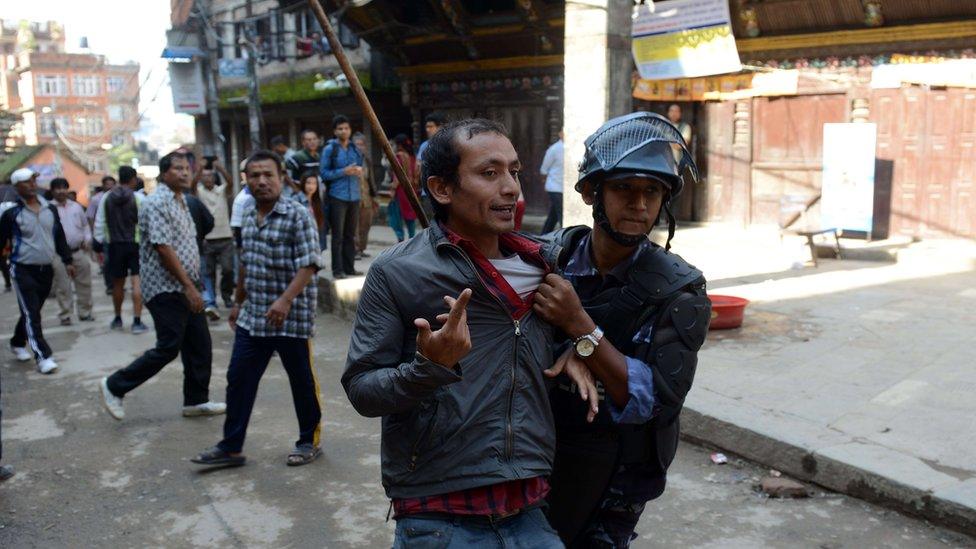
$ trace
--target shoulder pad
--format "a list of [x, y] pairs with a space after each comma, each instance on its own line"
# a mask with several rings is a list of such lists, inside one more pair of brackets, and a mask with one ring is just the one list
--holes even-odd
[[559, 260], [559, 266], [563, 268], [572, 256], [582, 238], [588, 234], [593, 230], [588, 226], [584, 225], [580, 225], [560, 229], [542, 237], [551, 240], [562, 247], [562, 251]]
[[703, 273], [678, 255], [670, 252], [652, 242], [652, 248], [639, 256], [637, 261], [630, 271], [630, 283], [639, 287], [648, 299], [664, 299], [692, 283], [705, 284]]

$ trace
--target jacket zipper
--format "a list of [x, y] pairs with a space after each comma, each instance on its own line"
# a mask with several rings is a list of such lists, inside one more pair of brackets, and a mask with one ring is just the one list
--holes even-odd
[[512, 419], [516, 384], [516, 369], [518, 361], [518, 349], [519, 339], [521, 335], [520, 322], [518, 319], [514, 319], [515, 337], [513, 353], [513, 364], [510, 377], [511, 384], [507, 411], [506, 434], [506, 457], [509, 461], [512, 459], [514, 451], [514, 438], [513, 423]]
[[[510, 373], [510, 378], [511, 384], [509, 393], [506, 422], [506, 447], [505, 451], [506, 459], [510, 461], [512, 459], [514, 450], [514, 438], [513, 423], [512, 419], [516, 380], [516, 370], [518, 362], [518, 341], [521, 334], [521, 324], [519, 320], [513, 318], [515, 338], [513, 349], [513, 361]], [[457, 250], [478, 278], [478, 279], [506, 315], [510, 315], [509, 311], [498, 297], [492, 292], [488, 290], [484, 281], [478, 273], [477, 269], [471, 260], [458, 245], [451, 244], [443, 244], [449, 247]]]

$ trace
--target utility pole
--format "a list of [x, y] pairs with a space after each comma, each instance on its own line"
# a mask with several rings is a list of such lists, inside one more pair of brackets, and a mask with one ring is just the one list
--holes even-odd
[[249, 80], [248, 93], [248, 111], [250, 142], [250, 151], [253, 152], [263, 148], [261, 136], [261, 111], [258, 78], [256, 70], [257, 64], [257, 50], [255, 46], [254, 28], [249, 26], [246, 33], [246, 38], [242, 36], [241, 41], [247, 47], [248, 57], [247, 63]]
[[[202, 43], [206, 44], [208, 56], [206, 61], [207, 95], [207, 108], [212, 138], [213, 153], [221, 163], [226, 164], [227, 160], [225, 153], [224, 137], [222, 133], [219, 111], [219, 104], [217, 86], [219, 75], [218, 51], [219, 45], [216, 33], [209, 18], [209, 14], [205, 9], [202, 1], [197, 1], [196, 6], [201, 18], [201, 31], [203, 35]], [[239, 185], [236, 168], [229, 170], [234, 176], [233, 186], [236, 193], [239, 189]]]

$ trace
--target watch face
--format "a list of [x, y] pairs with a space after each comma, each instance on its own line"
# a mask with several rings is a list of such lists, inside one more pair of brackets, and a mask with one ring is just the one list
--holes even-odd
[[592, 355], [595, 350], [595, 347], [592, 341], [587, 338], [585, 338], [578, 341], [575, 345], [575, 350], [578, 355], [582, 357], [588, 357]]

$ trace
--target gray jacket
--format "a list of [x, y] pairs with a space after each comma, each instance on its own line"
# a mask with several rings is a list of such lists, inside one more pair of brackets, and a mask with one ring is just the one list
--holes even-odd
[[[342, 383], [353, 406], [362, 416], [382, 417], [382, 476], [387, 495], [392, 498], [431, 496], [518, 479], [550, 475], [554, 456], [555, 428], [543, 370], [552, 365], [552, 328], [531, 312], [514, 322], [507, 308], [484, 286], [472, 261], [460, 247], [451, 243], [436, 223], [415, 237], [384, 252], [370, 267], [360, 299]], [[414, 319], [423, 317], [436, 326], [435, 315], [445, 312], [444, 295], [457, 296], [465, 287], [474, 290], [466, 311], [473, 350], [461, 360], [457, 372], [427, 361], [416, 354]], [[544, 243], [540, 254], [549, 265], [555, 265], [560, 247]]]

